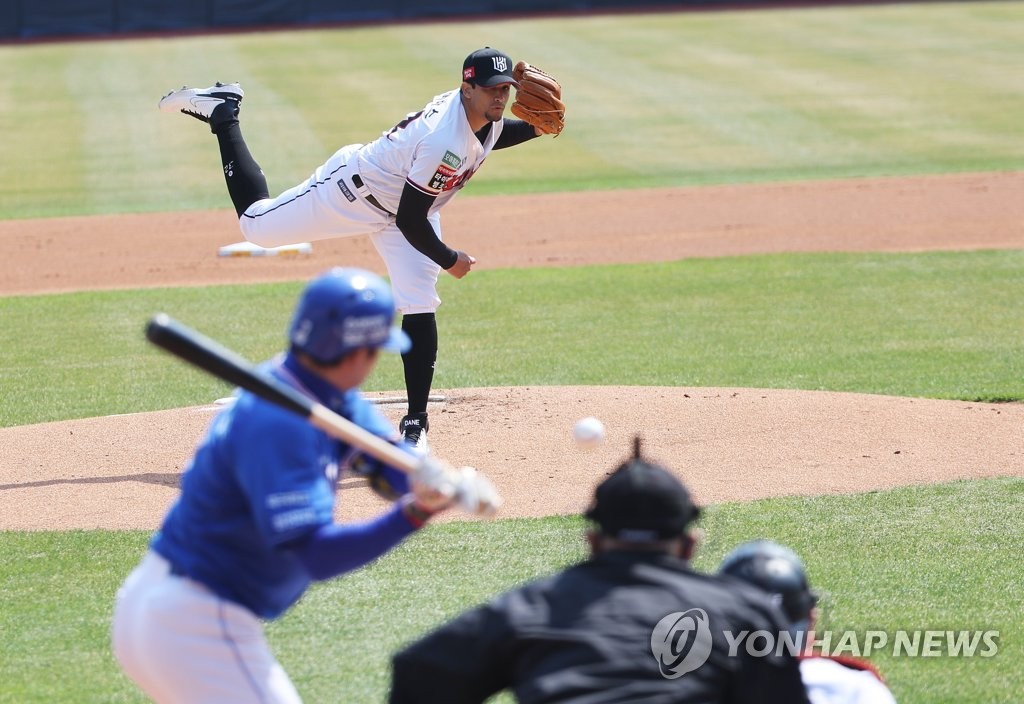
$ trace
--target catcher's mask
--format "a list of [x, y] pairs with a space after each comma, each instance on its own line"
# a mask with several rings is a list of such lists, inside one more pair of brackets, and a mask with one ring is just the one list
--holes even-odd
[[290, 325], [289, 338], [292, 349], [300, 351], [319, 363], [326, 365], [334, 364], [351, 351], [361, 348], [378, 348], [388, 351], [404, 353], [410, 346], [410, 339], [400, 328], [392, 327], [395, 311], [391, 289], [384, 280], [371, 272], [355, 268], [336, 267], [311, 281], [304, 290]]

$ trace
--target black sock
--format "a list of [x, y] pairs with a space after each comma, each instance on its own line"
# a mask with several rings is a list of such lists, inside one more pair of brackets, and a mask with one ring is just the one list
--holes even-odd
[[239, 218], [252, 203], [270, 197], [266, 179], [260, 167], [251, 155], [243, 138], [237, 117], [237, 109], [233, 108], [228, 101], [215, 109], [211, 119], [211, 129], [217, 137], [219, 143], [224, 175], [230, 197]]
[[437, 354], [438, 340], [435, 313], [423, 313], [403, 315], [402, 328], [411, 339], [412, 345], [409, 351], [402, 355], [408, 403], [408, 414], [425, 413], [431, 388]]

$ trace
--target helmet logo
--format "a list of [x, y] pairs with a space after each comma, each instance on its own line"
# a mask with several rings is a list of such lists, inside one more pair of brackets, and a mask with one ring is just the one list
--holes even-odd
[[389, 317], [383, 314], [374, 316], [356, 317], [350, 317], [344, 320], [340, 332], [343, 346], [347, 348], [370, 347], [380, 345], [388, 338], [390, 323]]
[[301, 321], [295, 328], [292, 334], [292, 341], [293, 343], [301, 346], [307, 343], [313, 328], [313, 322], [307, 318]]
[[323, 365], [335, 365], [349, 353], [359, 348], [381, 348], [396, 351], [409, 348], [408, 336], [391, 326], [395, 312], [392, 294], [388, 284], [376, 274], [360, 269], [335, 267], [307, 285], [292, 320], [288, 335], [293, 348]]

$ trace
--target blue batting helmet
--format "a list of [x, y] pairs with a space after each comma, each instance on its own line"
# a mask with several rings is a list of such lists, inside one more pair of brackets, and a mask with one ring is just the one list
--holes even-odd
[[791, 622], [798, 623], [806, 621], [812, 609], [818, 602], [818, 596], [811, 590], [802, 561], [791, 549], [768, 540], [755, 540], [738, 546], [722, 560], [719, 573], [733, 576], [749, 583], [772, 595], [778, 600], [783, 611]]
[[292, 348], [304, 353], [320, 364], [334, 364], [351, 351], [361, 348], [379, 348], [396, 353], [409, 350], [410, 340], [402, 330], [392, 326], [395, 313], [393, 298], [389, 285], [380, 277], [368, 271], [355, 268], [335, 267], [310, 282], [303, 291], [289, 328], [289, 338]]

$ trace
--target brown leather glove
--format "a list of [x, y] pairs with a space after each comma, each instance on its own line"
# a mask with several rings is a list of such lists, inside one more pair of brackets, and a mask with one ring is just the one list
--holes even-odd
[[527, 122], [543, 133], [557, 136], [564, 128], [565, 105], [561, 99], [561, 86], [557, 80], [540, 69], [520, 60], [513, 69], [513, 77], [518, 84], [515, 100], [510, 109], [513, 115]]

